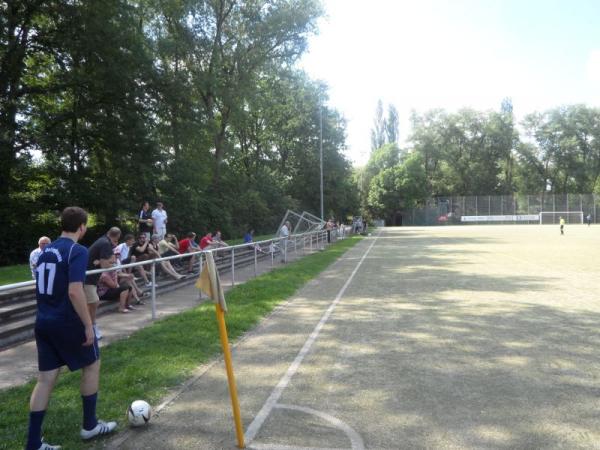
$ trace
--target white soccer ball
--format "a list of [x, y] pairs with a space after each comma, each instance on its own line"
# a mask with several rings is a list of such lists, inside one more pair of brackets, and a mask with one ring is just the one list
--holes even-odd
[[127, 412], [128, 419], [131, 426], [136, 427], [142, 426], [146, 424], [150, 421], [152, 410], [151, 406], [146, 401], [142, 400], [137, 400], [132, 402]]

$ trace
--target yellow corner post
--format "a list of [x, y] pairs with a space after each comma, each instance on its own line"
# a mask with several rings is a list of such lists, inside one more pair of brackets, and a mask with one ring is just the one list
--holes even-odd
[[231, 399], [238, 443], [238, 448], [245, 448], [243, 429], [235, 379], [233, 368], [231, 355], [225, 321], [224, 318], [224, 312], [218, 302], [215, 305], [217, 319], [226, 368], [229, 388]]
[[227, 306], [212, 252], [206, 252], [206, 261], [203, 267], [200, 275], [196, 283], [196, 287], [207, 294], [215, 302], [217, 320], [221, 343], [223, 351], [234, 418], [237, 438], [239, 448], [245, 448], [243, 429], [237, 392], [227, 331], [224, 316], [227, 311]]

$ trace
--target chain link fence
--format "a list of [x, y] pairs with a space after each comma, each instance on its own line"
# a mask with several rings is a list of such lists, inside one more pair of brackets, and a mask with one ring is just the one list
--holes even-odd
[[428, 200], [426, 206], [401, 211], [396, 214], [395, 225], [413, 225], [417, 226], [430, 225], [488, 223], [503, 224], [540, 224], [540, 213], [542, 213], [543, 223], [557, 223], [561, 215], [569, 223], [580, 223], [587, 220], [588, 216], [592, 223], [598, 223], [600, 211], [600, 196], [593, 194], [556, 194], [546, 193], [538, 195], [495, 195], [435, 197]]

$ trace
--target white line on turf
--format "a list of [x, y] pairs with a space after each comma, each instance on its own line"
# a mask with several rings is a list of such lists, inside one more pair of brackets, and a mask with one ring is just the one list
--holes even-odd
[[297, 371], [306, 355], [309, 351], [336, 306], [340, 301], [346, 290], [379, 237], [380, 232], [375, 238], [356, 266], [353, 271], [312, 332], [304, 344], [302, 348], [284, 375], [280, 380], [248, 428], [245, 434], [245, 441], [248, 443], [252, 441], [275, 406], [293, 376]]

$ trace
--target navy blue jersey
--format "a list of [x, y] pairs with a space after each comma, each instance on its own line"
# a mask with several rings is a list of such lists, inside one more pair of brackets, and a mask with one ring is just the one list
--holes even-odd
[[47, 246], [39, 257], [36, 270], [37, 315], [36, 324], [49, 323], [65, 323], [82, 322], [73, 307], [68, 294], [69, 283], [76, 282], [83, 282], [85, 278], [86, 267], [88, 255], [88, 249], [68, 238], [62, 237]]

